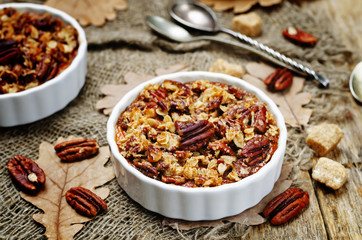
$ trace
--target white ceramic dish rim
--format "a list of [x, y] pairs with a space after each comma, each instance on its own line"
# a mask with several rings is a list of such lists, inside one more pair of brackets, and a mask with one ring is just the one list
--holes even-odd
[[27, 3], [9, 3], [5, 4], [0, 4], [0, 9], [12, 7], [12, 8], [23, 11], [48, 12], [53, 16], [59, 17], [66, 23], [70, 24], [77, 30], [78, 34], [79, 45], [76, 57], [75, 57], [70, 65], [63, 71], [55, 77], [38, 86], [20, 92], [3, 94], [0, 95], [0, 101], [3, 99], [21, 98], [23, 96], [34, 93], [39, 92], [51, 85], [53, 85], [62, 80], [69, 72], [74, 71], [76, 67], [84, 57], [86, 53], [87, 49], [87, 43], [85, 33], [83, 29], [75, 19], [66, 13], [57, 9], [39, 4]]
[[[138, 178], [147, 183], [160, 188], [166, 191], [172, 191], [192, 193], [207, 193], [220, 192], [224, 190], [237, 190], [241, 184], [246, 185], [250, 182], [255, 181], [263, 177], [275, 168], [278, 163], [278, 160], [283, 157], [286, 146], [287, 132], [283, 116], [273, 101], [264, 93], [259, 89], [243, 80], [223, 74], [198, 71], [192, 72], [183, 72], [159, 76], [143, 83], [139, 85], [129, 92], [117, 103], [112, 112], [107, 123], [107, 139], [112, 153], [118, 161], [122, 164], [124, 168]], [[203, 79], [203, 77], [219, 78], [225, 81], [229, 82], [229, 84], [242, 87], [243, 89], [255, 94], [259, 100], [266, 103], [276, 119], [280, 134], [278, 143], [278, 147], [271, 160], [256, 173], [243, 179], [238, 182], [223, 185], [215, 187], [205, 188], [204, 187], [192, 188], [168, 184], [162, 182], [148, 177], [144, 175], [139, 171], [130, 165], [124, 157], [119, 152], [115, 139], [115, 125], [121, 113], [139, 94], [147, 85], [152, 84], [159, 83], [167, 79], [176, 79], [180, 77], [194, 77], [200, 75], [199, 79]]]

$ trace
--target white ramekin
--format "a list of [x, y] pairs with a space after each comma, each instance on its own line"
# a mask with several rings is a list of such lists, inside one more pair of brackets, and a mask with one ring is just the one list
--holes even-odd
[[61, 11], [47, 6], [36, 4], [18, 3], [0, 4], [0, 9], [11, 7], [17, 10], [25, 12], [48, 12], [55, 17], [61, 18], [64, 22], [72, 25], [78, 32], [79, 48], [76, 56], [68, 67], [57, 76], [41, 85], [21, 92], [5, 94], [0, 95], [0, 127], [10, 127], [30, 123], [44, 118], [62, 109], [72, 100], [76, 97], [84, 84], [87, 67], [86, 54], [87, 56], [87, 43], [84, 31], [75, 19]]
[[[229, 216], [235, 215], [255, 205], [266, 195], [271, 191], [280, 174], [282, 164], [286, 146], [287, 132], [283, 116], [273, 101], [260, 90], [248, 83], [240, 79], [223, 74], [206, 72], [183, 72], [160, 76], [146, 82], [138, 86], [124, 96], [113, 109], [107, 124], [107, 138], [111, 152], [111, 157], [117, 178], [120, 185], [131, 198], [147, 209], [158, 213], [167, 217], [193, 221], [200, 220], [214, 220]], [[120, 115], [131, 102], [134, 101], [144, 87], [149, 84], [160, 83], [167, 79], [183, 82], [187, 82], [202, 79], [214, 82], [220, 82], [240, 87], [255, 94], [259, 99], [267, 104], [271, 112], [275, 117], [280, 131], [280, 135], [278, 143], [278, 147], [271, 160], [256, 173], [243, 179], [238, 182], [210, 188], [190, 188], [167, 184], [160, 181], [149, 178], [130, 165], [122, 156], [119, 152], [115, 140], [115, 125]]]

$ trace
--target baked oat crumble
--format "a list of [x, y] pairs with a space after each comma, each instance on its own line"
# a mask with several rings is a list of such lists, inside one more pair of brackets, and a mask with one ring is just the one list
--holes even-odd
[[48, 13], [26, 12], [21, 12], [11, 8], [0, 9], [0, 94], [14, 93], [26, 90], [37, 86], [53, 78], [69, 66], [76, 55], [79, 46], [77, 30], [68, 24], [66, 24], [60, 19], [54, 17]]
[[269, 112], [268, 107], [253, 94], [231, 85], [203, 80], [184, 83], [166, 80], [161, 84], [148, 85], [120, 116], [116, 125], [116, 142], [122, 156], [134, 167], [147, 176], [167, 183], [191, 187], [209, 187], [236, 182], [256, 172], [269, 161], [278, 146], [279, 130], [273, 115]]

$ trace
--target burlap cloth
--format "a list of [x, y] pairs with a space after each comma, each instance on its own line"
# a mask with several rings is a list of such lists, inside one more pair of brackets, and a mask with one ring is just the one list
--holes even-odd
[[[172, 1], [128, 0], [129, 10], [118, 12], [116, 20], [108, 23], [102, 27], [86, 27], [85, 29], [89, 43], [88, 54], [88, 71], [85, 85], [77, 98], [64, 109], [45, 119], [28, 125], [9, 128], [0, 128], [0, 180], [1, 184], [0, 195], [0, 239], [44, 239], [44, 228], [33, 220], [31, 216], [40, 210], [21, 199], [9, 176], [6, 166], [8, 159], [16, 154], [22, 154], [33, 159], [38, 159], [38, 145], [43, 141], [54, 143], [59, 136], [77, 135], [97, 139], [101, 145], [106, 145], [106, 125], [107, 117], [95, 109], [95, 104], [102, 96], [99, 89], [106, 83], [122, 83], [124, 74], [130, 71], [141, 73], [152, 74], [156, 68], [165, 68], [178, 63], [188, 64], [191, 70], [207, 70], [218, 57], [233, 63], [244, 64], [249, 61], [259, 61], [258, 57], [242, 50], [214, 43], [204, 42], [188, 44], [171, 43], [153, 34], [144, 22], [145, 15], [160, 15], [169, 19], [167, 10]], [[318, 89], [313, 81], [307, 81], [304, 90], [312, 94], [312, 102], [306, 106], [314, 110], [310, 123], [343, 121], [344, 116], [340, 113], [348, 110], [348, 63], [353, 56], [340, 42], [325, 14], [317, 9], [306, 11], [293, 1], [284, 1], [281, 5], [265, 9], [257, 7], [256, 12], [261, 15], [263, 20], [262, 33], [258, 40], [307, 65], [331, 79], [330, 89], [324, 90]], [[107, 200], [109, 210], [104, 214], [85, 224], [84, 228], [76, 235], [74, 239], [179, 239], [183, 237], [187, 239], [216, 239], [220, 237], [226, 239], [245, 235], [247, 227], [239, 224], [227, 224], [216, 229], [210, 228], [203, 228], [181, 232], [170, 228], [161, 226], [162, 216], [148, 211], [130, 199], [114, 180], [107, 184], [112, 192]], [[304, 169], [310, 168], [311, 151], [304, 144], [305, 135], [303, 128], [294, 128], [288, 127], [288, 142], [285, 159]], [[288, 43], [281, 35], [281, 30], [290, 25], [294, 25], [306, 30], [320, 39], [314, 48], [302, 48]], [[222, 25], [230, 26], [233, 13], [225, 12], [216, 14]], [[333, 102], [347, 102], [343, 109], [335, 108]]]

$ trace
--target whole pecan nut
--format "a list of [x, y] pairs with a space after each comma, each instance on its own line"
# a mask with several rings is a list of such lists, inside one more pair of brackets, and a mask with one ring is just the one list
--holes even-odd
[[107, 210], [107, 205], [105, 201], [97, 195], [91, 191], [85, 188], [81, 187], [76, 187], [69, 189], [66, 193], [66, 200], [70, 206], [74, 209], [80, 214], [84, 216], [91, 217], [95, 217], [99, 212]]
[[270, 202], [268, 203], [263, 212], [264, 216], [269, 218], [271, 223], [274, 225], [280, 225], [285, 223], [299, 215], [304, 207], [308, 205], [309, 201], [309, 194], [301, 189], [299, 188], [291, 188], [282, 193], [275, 198]]
[[30, 159], [20, 155], [16, 155], [16, 156], [8, 160], [7, 167], [11, 175], [16, 183], [25, 192], [33, 194], [37, 193], [41, 189], [42, 189], [46, 181], [46, 177], [44, 172], [34, 161]]
[[214, 135], [215, 131], [213, 124], [206, 120], [199, 120], [201, 121], [184, 123], [177, 121], [175, 123], [176, 131], [181, 137], [179, 148], [182, 150], [193, 151], [200, 149], [206, 145], [207, 145], [210, 140]]
[[291, 85], [293, 81], [293, 77], [292, 73], [285, 68], [281, 69], [282, 68], [277, 68], [276, 70], [265, 78], [264, 82], [267, 87], [270, 91], [281, 91], [289, 88]]
[[241, 153], [245, 158], [246, 156], [245, 163], [249, 166], [253, 166], [255, 165], [264, 159], [267, 155], [269, 151], [270, 147], [270, 142], [268, 138], [266, 136], [262, 135], [256, 135], [256, 136], [249, 141], [248, 141], [246, 145], [242, 148]]
[[298, 29], [294, 27], [288, 27], [287, 29], [283, 30], [282, 35], [283, 33], [283, 36], [293, 42], [298, 44], [310, 46], [314, 46], [318, 41], [318, 39], [312, 35], [308, 33]]
[[67, 162], [71, 162], [83, 160], [91, 157], [97, 154], [99, 150], [99, 148], [98, 144], [95, 139], [76, 139], [74, 140], [66, 141], [58, 144], [54, 146], [54, 148], [59, 158], [63, 161]]

